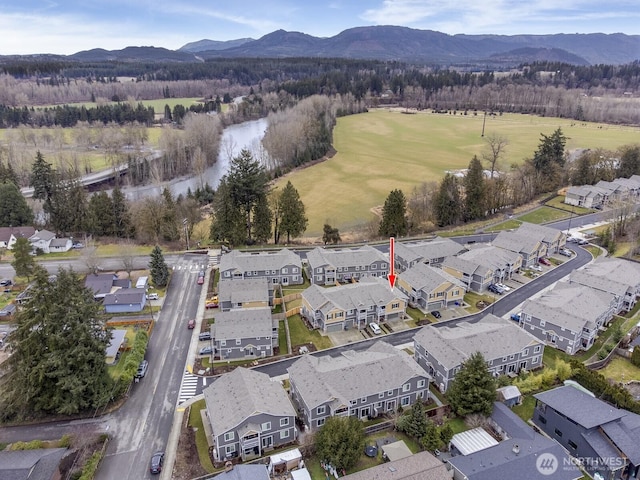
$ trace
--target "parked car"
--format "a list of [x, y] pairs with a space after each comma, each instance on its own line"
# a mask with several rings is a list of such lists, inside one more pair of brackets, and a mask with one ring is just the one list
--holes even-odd
[[530, 267], [533, 271], [534, 270], [538, 272], [542, 272], [543, 268], [538, 265], [533, 265]]
[[580, 239], [579, 241], [578, 239], [578, 245], [585, 246], [583, 245], [588, 245], [589, 243], [588, 241], [584, 239]]
[[0, 286], [4, 286], [4, 287], [13, 285], [12, 284], [12, 280], [8, 279], [2, 279], [4, 280], [0, 281]]
[[211, 355], [213, 352], [213, 347], [211, 346], [205, 346], [200, 349], [199, 352], [200, 355]]
[[151, 293], [147, 295], [147, 300], [158, 300], [159, 298], [159, 294], [157, 293]]
[[431, 313], [436, 319], [440, 319], [441, 317], [441, 313], [438, 311], [432, 311]]
[[491, 284], [490, 286], [489, 284], [488, 290], [499, 295], [501, 295], [506, 292], [505, 291], [505, 290], [496, 284]]
[[207, 299], [205, 304], [205, 308], [209, 309], [212, 308], [218, 308], [219, 304], [219, 302], [218, 295], [214, 295], [213, 297]]
[[198, 285], [202, 285], [204, 282], [205, 276], [205, 272], [203, 271], [199, 271], [198, 276], [197, 283]]
[[196, 324], [196, 323], [195, 319], [189, 319], [187, 324], [187, 328], [190, 329], [194, 329]]
[[211, 340], [211, 333], [208, 331], [204, 332], [201, 332], [199, 335], [199, 340], [202, 341]]
[[577, 243], [578, 241], [578, 239], [574, 237], [570, 237], [568, 238], [567, 239], [567, 243]]
[[136, 378], [143, 378], [146, 374], [146, 372], [148, 368], [148, 361], [145, 359], [140, 363], [135, 375]]
[[571, 257], [572, 256], [572, 252], [570, 250], [566, 249], [561, 249], [559, 252], [559, 254], [567, 257]]
[[80, 249], [84, 248], [84, 244], [79, 242], [76, 242], [72, 244], [72, 248], [75, 249]]
[[505, 292], [509, 292], [511, 289], [512, 288], [506, 285], [501, 283], [497, 283], [496, 286], [503, 289]]
[[510, 319], [514, 321], [519, 322], [521, 318], [520, 314], [516, 313], [512, 314], [511, 313]]
[[150, 473], [157, 474], [161, 473], [163, 465], [164, 459], [164, 452], [158, 451], [153, 454], [151, 458], [150, 465]]
[[369, 325], [369, 327], [373, 334], [378, 335], [382, 333], [382, 331], [378, 324], [371, 322]]
[[546, 266], [550, 266], [552, 264], [546, 258], [542, 257], [538, 259], [539, 263]]

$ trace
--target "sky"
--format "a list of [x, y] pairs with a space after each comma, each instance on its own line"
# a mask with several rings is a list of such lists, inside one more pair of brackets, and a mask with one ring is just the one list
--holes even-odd
[[611, 33], [640, 34], [640, 5], [637, 0], [339, 0], [47, 0], [0, 0], [0, 55], [46, 53], [69, 54], [94, 48], [119, 49], [129, 46], [153, 46], [176, 50], [187, 43], [203, 39], [226, 40], [251, 37], [255, 39], [279, 29], [302, 32], [319, 37], [331, 37], [351, 27], [378, 25], [394, 25], [439, 31], [450, 34], [498, 34]]

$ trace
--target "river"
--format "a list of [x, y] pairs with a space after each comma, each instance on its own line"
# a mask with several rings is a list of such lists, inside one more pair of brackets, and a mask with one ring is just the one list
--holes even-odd
[[207, 183], [215, 190], [221, 179], [228, 171], [231, 159], [238, 155], [243, 148], [252, 152], [255, 159], [262, 159], [266, 154], [260, 144], [268, 125], [267, 118], [249, 121], [227, 127], [223, 130], [219, 155], [216, 163], [204, 171], [202, 175], [183, 177], [157, 184], [131, 187], [125, 187], [121, 190], [130, 201], [151, 196], [159, 196], [164, 188], [168, 186], [175, 199], [179, 194], [186, 195], [188, 190], [194, 191]]

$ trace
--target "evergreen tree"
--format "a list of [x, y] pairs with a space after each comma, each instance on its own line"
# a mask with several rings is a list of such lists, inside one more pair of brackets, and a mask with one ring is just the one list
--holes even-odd
[[119, 238], [130, 238], [134, 233], [134, 229], [127, 200], [122, 191], [117, 185], [112, 191], [113, 219], [114, 223], [113, 228], [113, 234]]
[[357, 418], [353, 416], [347, 417], [329, 417], [316, 435], [315, 442], [316, 452], [321, 461], [327, 462], [338, 470], [349, 469], [356, 464], [361, 455], [364, 448], [365, 440], [364, 428], [362, 422]]
[[97, 236], [107, 236], [115, 234], [114, 229], [115, 224], [113, 203], [106, 191], [101, 191], [94, 194], [89, 200], [87, 218], [87, 232]]
[[420, 445], [426, 450], [433, 451], [441, 447], [442, 441], [438, 430], [435, 424], [431, 421], [427, 419], [426, 423], [424, 435], [420, 438]]
[[[162, 236], [165, 241], [177, 241], [180, 237], [180, 231], [178, 227], [178, 220], [176, 217], [176, 209], [174, 200], [170, 191], [167, 187], [165, 187], [162, 194], [164, 202], [162, 221]], [[179, 222], [183, 222], [181, 218]]]
[[403, 423], [403, 431], [418, 441], [425, 435], [427, 427], [427, 419], [422, 402], [418, 400], [413, 405], [406, 417], [408, 418]]
[[622, 149], [620, 159], [620, 163], [618, 171], [618, 176], [628, 178], [633, 175], [640, 174], [640, 146], [635, 145], [633, 146], [628, 146]]
[[640, 368], [640, 346], [635, 346], [630, 360], [633, 365]]
[[169, 280], [169, 270], [161, 250], [157, 244], [152, 251], [150, 257], [149, 267], [152, 283], [157, 287], [163, 287], [167, 285]]
[[454, 434], [454, 433], [449, 423], [446, 423], [445, 425], [441, 427], [439, 431], [439, 435], [443, 445], [448, 445], [452, 438]]
[[388, 196], [383, 207], [382, 214], [382, 219], [379, 228], [379, 236], [399, 237], [404, 236], [408, 233], [408, 224], [406, 214], [406, 199], [401, 189], [394, 189]]
[[298, 192], [289, 180], [280, 194], [279, 207], [281, 213], [280, 217], [279, 226], [280, 231], [287, 233], [287, 244], [293, 236], [293, 238], [300, 236], [307, 229], [308, 219], [305, 214], [305, 206], [301, 200]]
[[31, 209], [15, 183], [9, 181], [0, 182], [0, 227], [15, 227], [33, 224], [33, 213]]
[[496, 385], [487, 367], [486, 361], [480, 352], [475, 352], [468, 360], [464, 362], [460, 370], [455, 376], [447, 392], [447, 396], [450, 402], [452, 408], [457, 415], [462, 416], [477, 413], [487, 416], [491, 414], [496, 396]]
[[93, 292], [86, 288], [82, 279], [71, 270], [60, 269], [52, 281], [44, 269], [38, 267], [30, 297], [17, 316], [17, 330], [11, 333], [13, 353], [7, 362], [6, 375], [1, 379], [0, 398], [2, 415], [7, 419], [21, 419], [36, 413], [48, 413], [70, 415], [104, 406], [108, 401], [112, 383], [106, 367], [104, 353], [110, 341], [111, 332], [99, 314], [100, 305], [94, 301]]
[[450, 225], [455, 225], [461, 219], [462, 213], [462, 202], [459, 189], [458, 179], [448, 172], [441, 182], [434, 201], [434, 213], [439, 227], [444, 227]]
[[484, 218], [486, 210], [487, 198], [487, 189], [482, 165], [477, 157], [478, 156], [474, 156], [470, 163], [466, 174], [463, 181], [465, 194], [464, 207], [464, 221], [471, 221]]
[[17, 186], [19, 185], [17, 175], [13, 169], [11, 163], [7, 162], [6, 167], [4, 163], [0, 159], [0, 183], [9, 182], [13, 183]]
[[256, 242], [264, 244], [268, 242], [271, 235], [272, 225], [272, 213], [268, 203], [267, 197], [263, 196], [255, 203], [253, 214], [254, 222], [255, 238]]
[[324, 224], [323, 231], [323, 241], [326, 246], [328, 243], [337, 244], [341, 241], [341, 238], [338, 229], [332, 227], [328, 224]]
[[11, 264], [15, 271], [17, 276], [24, 277], [29, 281], [33, 275], [36, 267], [36, 263], [34, 257], [31, 255], [32, 247], [27, 238], [21, 237], [15, 241], [12, 251], [14, 258]]
[[55, 182], [53, 169], [51, 164], [47, 163], [39, 150], [36, 155], [36, 159], [32, 167], [30, 178], [30, 185], [34, 188], [33, 198], [47, 203], [52, 194], [53, 186]]
[[210, 234], [210, 238], [215, 241], [225, 241], [233, 245], [237, 245], [242, 244], [245, 238], [245, 226], [243, 219], [242, 211], [234, 204], [231, 194], [231, 190], [226, 176], [222, 178], [214, 197], [213, 208], [214, 218], [211, 224]]
[[538, 192], [545, 192], [553, 190], [563, 182], [562, 175], [565, 162], [564, 151], [567, 139], [562, 132], [560, 127], [549, 136], [542, 134], [540, 143], [531, 162], [538, 177]]

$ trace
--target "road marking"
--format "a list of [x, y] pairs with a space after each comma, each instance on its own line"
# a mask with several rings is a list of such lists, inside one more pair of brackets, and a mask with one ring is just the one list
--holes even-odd
[[187, 370], [186, 369], [183, 377], [180, 391], [178, 399], [178, 404], [183, 403], [188, 400], [196, 394], [199, 379], [200, 378]]

